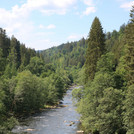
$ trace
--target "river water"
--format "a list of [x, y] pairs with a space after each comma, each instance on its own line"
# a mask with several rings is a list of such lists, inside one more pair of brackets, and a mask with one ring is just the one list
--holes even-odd
[[[76, 107], [74, 106], [72, 101], [72, 97], [71, 93], [73, 88], [70, 88], [67, 92], [62, 102], [61, 107], [52, 109], [45, 110], [44, 112], [40, 113], [39, 113], [21, 121], [19, 126], [17, 126], [12, 130], [13, 134], [15, 133], [20, 134], [76, 134], [77, 130], [78, 130], [79, 118], [80, 116], [75, 110]], [[62, 107], [62, 105], [64, 106], [65, 104], [65, 107]]]

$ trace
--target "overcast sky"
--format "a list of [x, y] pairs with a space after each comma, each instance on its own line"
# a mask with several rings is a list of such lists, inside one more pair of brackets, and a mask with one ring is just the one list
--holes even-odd
[[130, 11], [132, 5], [134, 5], [134, 0], [0, 0], [0, 27], [6, 29], [7, 35], [11, 37], [13, 35], [22, 43], [24, 43], [27, 47], [34, 48], [37, 50], [42, 50], [68, 42], [73, 41], [77, 41], [83, 37], [87, 37], [93, 20], [95, 16], [99, 17], [100, 21], [101, 21], [104, 32], [113, 31], [113, 29], [118, 30], [123, 23], [127, 23], [129, 19], [129, 15]]

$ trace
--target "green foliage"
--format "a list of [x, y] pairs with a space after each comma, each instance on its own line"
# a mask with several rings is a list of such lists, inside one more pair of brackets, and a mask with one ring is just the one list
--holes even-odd
[[5, 94], [3, 90], [3, 83], [4, 82], [0, 81], [0, 123], [1, 125], [4, 117], [5, 119], [4, 115], [5, 111], [6, 111], [4, 103], [5, 95]]
[[13, 79], [4, 79], [3, 82], [3, 90], [5, 94], [5, 98], [3, 102], [4, 102], [6, 109], [6, 111], [12, 114], [13, 114], [14, 110], [13, 112], [14, 108], [13, 110], [14, 104], [14, 93], [17, 82], [16, 78], [15, 80], [16, 77], [15, 76], [11, 78]]
[[29, 64], [26, 68], [31, 71], [32, 74], [37, 74], [35, 75], [39, 76], [44, 72], [44, 68], [45, 64], [39, 57], [33, 57], [30, 59], [30, 63]]
[[52, 74], [55, 73], [55, 69], [54, 65], [53, 65], [49, 63], [50, 64], [45, 64], [42, 71], [43, 71], [41, 75], [42, 78], [48, 77]]
[[59, 93], [58, 94], [57, 90], [55, 86], [55, 82], [52, 76], [48, 76], [50, 77], [46, 77], [44, 80], [44, 83], [48, 93], [47, 100], [46, 104], [51, 104], [52, 105], [57, 103], [59, 99], [59, 97], [58, 99]]
[[78, 80], [76, 82], [81, 85], [84, 85], [85, 81], [85, 68], [83, 66], [79, 71], [78, 69], [78, 74], [77, 72], [78, 76], [76, 80]]
[[104, 55], [102, 55], [100, 59], [97, 63], [97, 71], [106, 72], [113, 72], [114, 68], [115, 68], [114, 63], [114, 59], [113, 61], [114, 57], [114, 54], [112, 53], [107, 53]]
[[36, 54], [36, 53], [34, 49], [26, 48], [24, 44], [21, 44], [20, 49], [21, 60], [21, 64], [19, 68], [19, 70], [20, 72], [24, 70], [25, 70], [25, 68], [29, 63], [31, 58], [37, 55]]
[[105, 48], [104, 41], [105, 41], [103, 32], [101, 24], [98, 18], [96, 17], [93, 22], [91, 28], [88, 41], [88, 46], [86, 56], [85, 67], [85, 71], [86, 81], [85, 79], [86, 83], [90, 78], [92, 80], [94, 78], [96, 70], [96, 65], [98, 60], [104, 52], [104, 46]]
[[105, 73], [105, 74], [100, 73], [96, 75], [93, 82], [90, 83], [90, 87], [87, 87], [84, 92], [85, 92], [85, 94], [82, 99], [79, 103], [80, 103], [78, 109], [78, 110], [82, 116], [82, 123], [84, 127], [88, 132], [92, 131], [92, 132], [97, 129], [96, 125], [98, 121], [98, 119], [100, 115], [98, 113], [97, 108], [99, 105], [100, 104], [99, 101], [103, 96], [104, 92], [103, 94], [104, 89], [109, 88], [107, 87], [111, 87], [115, 85], [114, 78], [109, 74]]
[[8, 102], [7, 99], [9, 99], [7, 96], [5, 89], [6, 88], [5, 83], [2, 79], [0, 82], [0, 133], [3, 134], [10, 133], [10, 132], [14, 126], [15, 125], [17, 124], [17, 120], [13, 117], [11, 117], [11, 116], [8, 112], [8, 106], [10, 106], [6, 104], [10, 104], [6, 102]]
[[[86, 84], [84, 90], [77, 90], [79, 89], [73, 91], [73, 95], [77, 100], [78, 112], [82, 115], [81, 117], [82, 125], [86, 133], [99, 134], [134, 134], [134, 119], [133, 115], [134, 111], [133, 108], [133, 104], [134, 78], [134, 43], [133, 45], [134, 37], [134, 25], [133, 16], [134, 10], [133, 12], [134, 7], [133, 6], [130, 15], [131, 19], [129, 24], [125, 26], [125, 24], [121, 26], [118, 33], [115, 29], [112, 33], [108, 32], [106, 35], [106, 48], [107, 52], [103, 55], [98, 52], [101, 52], [99, 47], [94, 47], [98, 44], [90, 40], [90, 35], [95, 40], [97, 33], [94, 37], [90, 32], [89, 39], [91, 46], [87, 48], [87, 55], [85, 65], [85, 77], [90, 71], [91, 77]], [[96, 52], [98, 55], [102, 55], [97, 57]], [[81, 72], [81, 79], [83, 77]], [[93, 28], [90, 29], [93, 31]], [[94, 31], [93, 33], [95, 33], [95, 29]], [[97, 59], [96, 61], [93, 59]]]
[[69, 68], [74, 66], [78, 66], [79, 63], [79, 67], [82, 67], [84, 65], [85, 59], [85, 53], [87, 45], [86, 46], [86, 41], [83, 37], [82, 39], [76, 42], [70, 42], [69, 44], [69, 42], [65, 44], [61, 44], [60, 46], [51, 48], [43, 51], [41, 53], [43, 56], [46, 64], [51, 63], [58, 69], [59, 68], [65, 69], [65, 68], [69, 67]]
[[[11, 51], [12, 55], [13, 55], [12, 51], [13, 51], [15, 55], [14, 60], [15, 63], [17, 68], [20, 66], [21, 60], [20, 47], [20, 43], [13, 35], [10, 42], [11, 47]], [[14, 50], [12, 50], [12, 49], [13, 49]], [[16, 58], [16, 59], [15, 60], [15, 58]]]
[[124, 120], [127, 130], [127, 134], [133, 134], [134, 132], [134, 113], [133, 115], [134, 111], [134, 85], [130, 85], [132, 86], [129, 86], [126, 93], [126, 97], [124, 103], [124, 110], [125, 108], [124, 115]]
[[47, 100], [47, 104], [55, 104], [60, 100], [62, 99], [64, 94], [66, 91], [66, 90], [70, 84], [70, 81], [66, 73], [67, 72], [64, 72], [60, 71], [62, 72], [55, 74], [51, 74], [48, 78], [47, 76], [44, 80], [46, 89], [47, 89], [48, 93]]
[[3, 57], [6, 58], [7, 58], [7, 57], [9, 53], [10, 43], [10, 39], [7, 37], [6, 32], [6, 31], [1, 28], [0, 29], [0, 48], [2, 49]]
[[126, 57], [122, 56], [119, 61], [119, 63], [116, 69], [115, 76], [116, 85], [119, 85], [115, 87], [119, 89], [121, 88], [124, 89], [125, 88], [127, 83], [126, 76], [127, 71], [126, 70], [125, 58]]
[[83, 94], [83, 89], [81, 88], [75, 88], [74, 90], [73, 88], [72, 94], [73, 98], [77, 101], [75, 102], [79, 102], [82, 98]]
[[[109, 33], [109, 31], [106, 35], [106, 42], [105, 40], [106, 48], [107, 52], [111, 52], [114, 53], [114, 58], [115, 62], [118, 66], [119, 62], [120, 59], [122, 55], [123, 57], [125, 43], [125, 39], [124, 35], [126, 26], [124, 23], [120, 28], [119, 32], [115, 31], [117, 30], [113, 30], [113, 32]], [[110, 36], [107, 35], [111, 34], [110, 35]]]
[[12, 78], [13, 75], [14, 77], [17, 73], [16, 66], [15, 64], [7, 64], [7, 65], [5, 69], [4, 76], [6, 78]]
[[0, 76], [2, 76], [4, 72], [5, 68], [5, 58], [3, 58], [3, 55], [1, 47], [0, 50]]
[[44, 103], [45, 104], [47, 96], [47, 93], [45, 89], [44, 82], [39, 78], [34, 75], [33, 75], [28, 71], [24, 71], [20, 73], [16, 76], [17, 82], [14, 93], [14, 108], [15, 112], [20, 113], [29, 113], [35, 110], [37, 110], [42, 107], [43, 107]]
[[1, 126], [0, 124], [0, 133], [3, 134], [11, 134], [11, 130], [12, 130], [14, 126], [18, 124], [18, 121], [13, 117], [8, 118], [5, 122], [5, 119], [4, 122]]
[[133, 24], [134, 22], [134, 6], [133, 4], [130, 14], [131, 19], [130, 19]]
[[125, 57], [126, 61], [126, 65], [127, 75], [128, 85], [130, 85], [134, 83], [134, 54], [133, 56], [134, 52], [134, 41], [133, 43], [134, 39], [134, 29], [133, 31], [134, 27], [134, 24], [128, 24], [128, 26], [126, 28], [126, 32], [125, 33], [126, 37], [126, 41], [127, 45], [126, 44], [127, 49]]
[[125, 67], [126, 71], [127, 87], [126, 95], [124, 103], [124, 122], [127, 130], [127, 134], [133, 134], [134, 132], [134, 117], [133, 115], [134, 111], [134, 107], [133, 109], [134, 103], [133, 104], [134, 100], [134, 41], [133, 43], [134, 39], [134, 29], [133, 31], [134, 27], [134, 7], [133, 5], [130, 15], [131, 19], [131, 23], [127, 25], [125, 32], [126, 42], [127, 46], [126, 44], [126, 50], [125, 61], [126, 65]]
[[[124, 96], [123, 97], [123, 92], [121, 89], [124, 85], [124, 76], [125, 72], [119, 70], [124, 62], [124, 60], [122, 60], [122, 62], [120, 66], [118, 66], [118, 70], [116, 72], [116, 63], [114, 59], [115, 55], [111, 52], [110, 52], [103, 55], [101, 57], [96, 64], [96, 71], [95, 76], [93, 80], [88, 82], [84, 90], [80, 91], [79, 90], [73, 91], [74, 96], [78, 101], [77, 105], [78, 107], [78, 112], [82, 115], [81, 119], [82, 121], [82, 125], [84, 128], [86, 133], [90, 133], [111, 134], [115, 133], [119, 134], [125, 134], [126, 130], [124, 129], [122, 112], [123, 103], [122, 103]], [[123, 66], [122, 69], [124, 69]], [[80, 97], [77, 96], [81, 95], [80, 96]], [[114, 88], [119, 88], [117, 89]]]
[[100, 134], [112, 134], [119, 133], [117, 134], [124, 133], [125, 131], [122, 125], [123, 121], [122, 123], [122, 107], [123, 95], [121, 90], [119, 90], [112, 88], [107, 88], [109, 89], [104, 89], [103, 93], [103, 97], [99, 100], [99, 106], [97, 108], [97, 115], [100, 115], [97, 117], [99, 117], [96, 125], [99, 130]]
[[76, 66], [74, 66], [66, 68], [68, 75], [68, 77], [71, 81], [71, 83], [78, 84], [80, 82], [81, 76], [79, 76], [79, 73], [81, 70], [82, 69]]

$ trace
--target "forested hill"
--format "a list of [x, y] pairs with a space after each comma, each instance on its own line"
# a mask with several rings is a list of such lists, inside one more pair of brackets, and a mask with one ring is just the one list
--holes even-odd
[[61, 45], [57, 47], [53, 47], [49, 49], [45, 50], [41, 52], [43, 56], [46, 63], [52, 63], [57, 67], [59, 67], [63, 68], [71, 66], [77, 66], [82, 67], [84, 65], [85, 59], [85, 55], [87, 46], [86, 41], [83, 37], [81, 40], [74, 42], [73, 42], [62, 44]]

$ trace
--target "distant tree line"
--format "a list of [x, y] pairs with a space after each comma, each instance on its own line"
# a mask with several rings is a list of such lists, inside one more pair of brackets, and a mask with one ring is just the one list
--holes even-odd
[[86, 41], [83, 37], [80, 41], [67, 43], [63, 44], [59, 45], [61, 46], [51, 48], [43, 51], [41, 53], [43, 56], [46, 63], [54, 63], [55, 66], [59, 68], [60, 66], [60, 68], [64, 68], [65, 69], [66, 67], [73, 66], [79, 66], [80, 68], [84, 65], [85, 59], [85, 52], [87, 45], [86, 46]]

